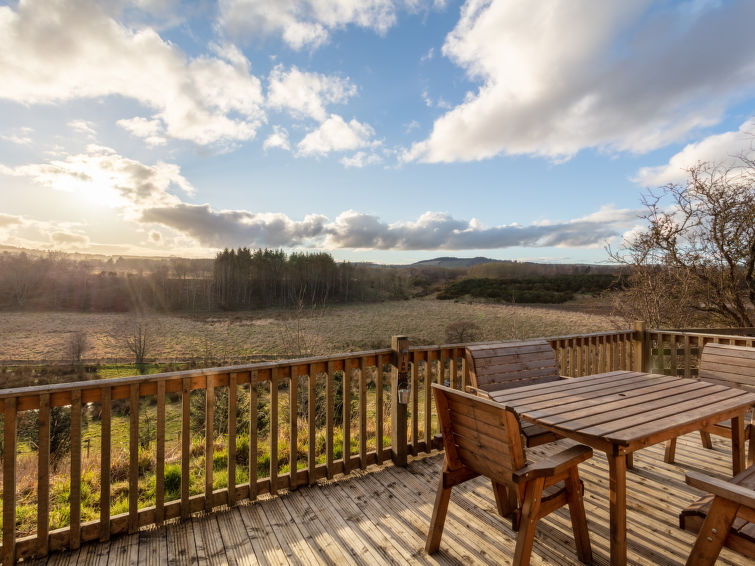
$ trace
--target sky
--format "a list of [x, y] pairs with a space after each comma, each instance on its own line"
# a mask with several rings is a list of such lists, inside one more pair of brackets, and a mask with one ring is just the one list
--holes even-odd
[[442, 256], [576, 263], [606, 263], [608, 245], [615, 247], [642, 227], [642, 196], [648, 189], [686, 180], [685, 169], [701, 161], [723, 162], [742, 152], [752, 155], [755, 137], [755, 2], [715, 0], [662, 1], [626, 0], [217, 0], [24, 0], [0, 3], [0, 244], [25, 248], [118, 255], [212, 257], [222, 248], [280, 248], [289, 251], [328, 251], [338, 260], [402, 264]]

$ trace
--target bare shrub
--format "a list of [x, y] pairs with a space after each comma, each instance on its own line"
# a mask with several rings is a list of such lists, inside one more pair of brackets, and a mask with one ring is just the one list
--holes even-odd
[[467, 320], [460, 320], [446, 325], [446, 343], [462, 343], [475, 341], [480, 331], [480, 327], [474, 322]]
[[83, 331], [77, 330], [70, 333], [68, 338], [67, 349], [68, 358], [70, 359], [72, 367], [81, 363], [84, 354], [89, 348], [87, 334]]
[[136, 316], [123, 324], [118, 331], [115, 339], [123, 344], [127, 350], [133, 354], [137, 368], [140, 373], [145, 373], [147, 365], [147, 358], [160, 348], [162, 340], [160, 325], [156, 319], [150, 317]]

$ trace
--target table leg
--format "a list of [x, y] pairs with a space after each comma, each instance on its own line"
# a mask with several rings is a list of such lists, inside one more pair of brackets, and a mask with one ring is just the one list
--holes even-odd
[[732, 446], [733, 475], [737, 475], [745, 469], [745, 449], [744, 426], [744, 416], [742, 415], [731, 418]]
[[610, 553], [612, 566], [625, 566], [627, 562], [626, 519], [626, 474], [627, 458], [624, 454], [612, 453], [607, 453], [607, 458], [609, 465], [609, 475], [610, 481], [609, 498], [610, 520]]

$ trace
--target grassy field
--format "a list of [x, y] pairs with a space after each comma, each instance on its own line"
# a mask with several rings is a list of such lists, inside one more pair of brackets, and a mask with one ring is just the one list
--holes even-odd
[[[387, 347], [393, 334], [407, 334], [413, 344], [446, 343], [446, 326], [457, 321], [471, 321], [479, 327], [474, 340], [519, 339], [616, 329], [625, 326], [623, 322], [605, 315], [581, 312], [582, 307], [589, 308], [589, 304], [569, 308], [505, 305], [414, 299], [414, 300], [296, 310], [263, 310], [246, 312], [212, 313], [203, 316], [153, 315], [150, 320], [159, 330], [160, 340], [152, 355], [159, 357], [208, 357], [219, 359], [258, 354], [293, 355], [310, 354], [315, 355]], [[0, 359], [49, 360], [66, 360], [67, 345], [72, 331], [86, 332], [89, 347], [83, 356], [98, 359], [131, 357], [122, 340], [118, 338], [119, 329], [133, 319], [132, 314], [48, 312], [4, 312], [0, 326]]]

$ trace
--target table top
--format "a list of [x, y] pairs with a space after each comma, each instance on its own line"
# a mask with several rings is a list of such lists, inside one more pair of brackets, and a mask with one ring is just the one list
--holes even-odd
[[491, 398], [512, 408], [520, 418], [602, 450], [618, 450], [627, 453], [701, 428], [743, 414], [749, 406], [755, 406], [755, 394], [741, 390], [694, 379], [628, 371], [616, 371], [512, 389], [490, 392]]

